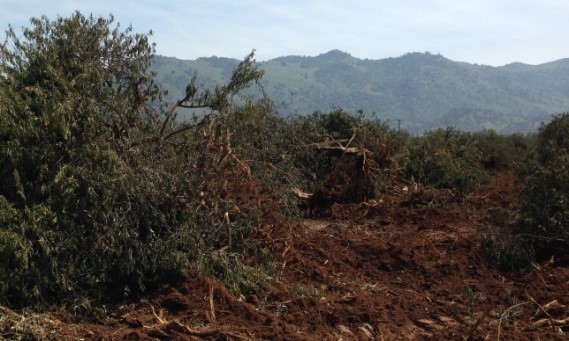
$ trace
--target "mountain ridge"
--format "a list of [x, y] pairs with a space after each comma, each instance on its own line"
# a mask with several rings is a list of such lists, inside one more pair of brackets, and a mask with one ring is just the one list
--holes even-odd
[[[275, 103], [277, 111], [284, 116], [292, 114], [309, 114], [315, 111], [328, 111], [338, 107], [351, 112], [363, 110], [368, 117], [399, 124], [411, 132], [421, 132], [439, 127], [450, 126], [467, 131], [491, 129], [504, 133], [534, 131], [554, 114], [569, 111], [569, 58], [562, 59], [538, 65], [532, 65], [516, 62], [500, 66], [491, 66], [452, 61], [439, 54], [412, 52], [401, 56], [375, 60], [371, 59], [360, 59], [340, 50], [332, 50], [314, 57], [293, 55], [280, 57], [257, 63], [265, 72], [262, 83], [268, 95]], [[158, 74], [157, 81], [169, 90], [173, 99], [181, 97], [185, 85], [193, 75], [197, 75], [198, 83], [208, 86], [224, 83], [240, 60], [223, 57], [202, 57], [195, 60], [182, 60], [171, 57], [156, 56], [154, 66]]]

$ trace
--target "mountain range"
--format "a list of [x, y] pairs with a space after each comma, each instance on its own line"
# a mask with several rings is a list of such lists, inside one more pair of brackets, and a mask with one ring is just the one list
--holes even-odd
[[[452, 61], [440, 55], [426, 53], [409, 53], [399, 57], [378, 60], [360, 59], [338, 50], [333, 50], [315, 57], [297, 56], [281, 57], [257, 63], [265, 72], [261, 82], [270, 99], [274, 102], [277, 112], [283, 116], [310, 114], [315, 111], [325, 112], [339, 108], [353, 113], [362, 110], [368, 118], [377, 119], [413, 133], [418, 133], [437, 128], [450, 126], [465, 131], [475, 131], [490, 129], [503, 133], [535, 131], [541, 123], [550, 119], [552, 115], [569, 111], [569, 58], [538, 65], [515, 63], [497, 67]], [[153, 66], [157, 72], [156, 81], [169, 91], [169, 100], [180, 99], [189, 80], [196, 74], [198, 84], [208, 87], [226, 83], [240, 60], [221, 57], [205, 57], [194, 60], [180, 60], [172, 57], [156, 56]]]

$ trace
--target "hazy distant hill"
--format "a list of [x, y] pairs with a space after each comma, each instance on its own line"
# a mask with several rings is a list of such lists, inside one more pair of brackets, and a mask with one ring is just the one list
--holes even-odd
[[[339, 107], [352, 112], [362, 109], [367, 116], [389, 121], [395, 127], [399, 121], [402, 128], [414, 132], [420, 132], [442, 126], [453, 126], [462, 130], [494, 129], [501, 132], [527, 131], [536, 129], [542, 121], [548, 120], [552, 114], [569, 111], [569, 58], [536, 66], [515, 63], [500, 67], [493, 67], [452, 61], [441, 56], [428, 53], [410, 53], [400, 57], [378, 60], [358, 59], [344, 52], [334, 50], [314, 57], [287, 56], [260, 63], [265, 72], [262, 83], [281, 114], [309, 114], [316, 110], [327, 111]], [[195, 73], [199, 83], [210, 86], [227, 81], [239, 60], [226, 58], [212, 57], [186, 61], [158, 56], [155, 63], [158, 74], [158, 81], [168, 88], [173, 99], [181, 97], [187, 83]]]

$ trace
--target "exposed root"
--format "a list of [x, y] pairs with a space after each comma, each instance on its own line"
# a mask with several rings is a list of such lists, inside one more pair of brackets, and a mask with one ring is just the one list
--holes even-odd
[[208, 315], [209, 318], [211, 323], [216, 323], [216, 317], [214, 301], [214, 290], [213, 285], [214, 284], [210, 283], [209, 290], [209, 295], [210, 311]]
[[198, 329], [192, 328], [182, 323], [175, 319], [171, 321], [166, 320], [163, 316], [163, 310], [161, 309], [158, 315], [153, 307], [154, 306], [150, 305], [154, 318], [159, 322], [152, 325], [144, 325], [143, 328], [154, 330], [152, 331], [157, 331], [165, 336], [169, 337], [168, 331], [173, 331], [193, 336], [197, 336], [204, 337], [216, 335], [221, 333], [218, 328], [204, 327], [206, 328]]
[[529, 301], [523, 302], [512, 306], [503, 311], [498, 320], [498, 327], [497, 340], [500, 340], [501, 334], [501, 329], [502, 321], [506, 320], [511, 311], [521, 306], [529, 304], [534, 304], [538, 308], [531, 319], [540, 318], [532, 323], [533, 327], [539, 328], [544, 327], [551, 328], [558, 333], [563, 333], [561, 328], [569, 325], [569, 317], [563, 318], [556, 318], [551, 315], [550, 311], [561, 308], [567, 307], [556, 300], [554, 300], [544, 305], [539, 304], [526, 290], [525, 294]]
[[546, 316], [532, 323], [536, 327], [549, 327], [553, 328], [557, 332], [559, 332], [561, 327], [569, 326], [569, 317], [564, 318], [560, 319], [558, 318], [554, 318], [549, 311], [561, 308], [562, 309], [566, 307], [565, 305], [561, 304], [556, 300], [554, 300], [542, 306], [532, 297], [525, 291], [526, 296], [538, 307], [533, 317], [533, 318], [537, 318], [544, 315]]
[[329, 212], [330, 208], [336, 204], [357, 204], [378, 198], [382, 180], [381, 171], [372, 157], [370, 152], [364, 149], [360, 149], [358, 153], [345, 153], [338, 161], [335, 168], [309, 199], [310, 205], [317, 215], [327, 215], [335, 212]]
[[519, 303], [508, 308], [503, 311], [499, 318], [498, 325], [497, 340], [499, 341], [501, 336], [501, 325], [503, 320], [505, 320], [510, 312], [511, 311], [517, 308], [530, 303], [532, 302], [521, 302], [523, 303]]

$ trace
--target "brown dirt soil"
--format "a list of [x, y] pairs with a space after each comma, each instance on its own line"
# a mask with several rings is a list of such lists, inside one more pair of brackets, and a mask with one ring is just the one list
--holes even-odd
[[[515, 200], [515, 178], [508, 173], [494, 176], [490, 184], [465, 197], [452, 192], [421, 189], [404, 191], [402, 183], [371, 204], [354, 204], [332, 207], [332, 217], [320, 220], [308, 220], [293, 228], [284, 253], [281, 278], [264, 292], [250, 297], [237, 298], [219, 282], [190, 272], [184, 283], [158, 292], [140, 301], [115, 308], [105, 320], [96, 323], [77, 320], [69, 313], [53, 313], [51, 317], [53, 332], [47, 338], [60, 339], [111, 340], [413, 340], [431, 339], [452, 340], [564, 340], [569, 330], [569, 269], [553, 260], [534, 271], [521, 275], [506, 274], [497, 269], [480, 245], [483, 235], [477, 227], [487, 222], [493, 208], [507, 206]], [[558, 324], [559, 328], [552, 328], [551, 323]]]

